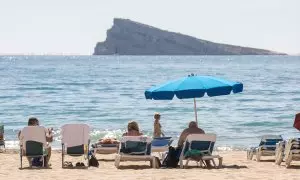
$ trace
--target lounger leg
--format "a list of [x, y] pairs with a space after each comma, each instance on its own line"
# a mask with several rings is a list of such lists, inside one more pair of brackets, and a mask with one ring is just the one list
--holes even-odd
[[277, 153], [276, 159], [275, 160], [275, 164], [280, 165], [283, 160], [283, 151], [280, 147]]
[[64, 168], [64, 145], [62, 143], [62, 168]]
[[248, 152], [250, 153], [249, 156], [250, 156], [249, 159], [252, 160], [253, 158], [254, 152], [252, 151]]
[[181, 156], [180, 159], [180, 168], [184, 168], [183, 165], [183, 156]]
[[202, 158], [199, 162], [201, 168], [202, 166], [203, 168], [203, 162]]
[[22, 155], [23, 157], [22, 152], [22, 148], [20, 151], [20, 166], [22, 170]]
[[120, 157], [120, 155], [116, 155], [115, 160], [115, 167], [118, 168], [119, 168], [120, 164], [121, 155]]
[[290, 167], [292, 160], [292, 153], [289, 153], [287, 158], [286, 161], [286, 166], [287, 168]]
[[216, 168], [216, 164], [213, 158], [212, 160], [211, 160], [215, 168]]
[[154, 157], [152, 157], [152, 168], [156, 168], [156, 158]]
[[261, 153], [262, 153], [260, 149], [259, 148], [256, 154], [256, 161], [259, 162], [260, 162], [261, 157]]
[[248, 150], [247, 153], [247, 158], [248, 160], [252, 160], [253, 156], [253, 154], [252, 150]]
[[90, 158], [89, 153], [90, 149], [89, 148], [90, 144], [90, 140], [89, 140], [87, 148], [87, 167], [91, 166], [89, 164], [89, 160]]
[[29, 162], [29, 167], [32, 168], [32, 162], [33, 158], [28, 158], [30, 159]]
[[219, 157], [218, 159], [219, 163], [218, 168], [222, 168], [223, 157]]
[[188, 167], [188, 164], [190, 159], [187, 159], [185, 165], [185, 167]]

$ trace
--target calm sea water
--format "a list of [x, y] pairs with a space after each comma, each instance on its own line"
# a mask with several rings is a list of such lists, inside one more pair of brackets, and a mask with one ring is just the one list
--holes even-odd
[[200, 75], [211, 75], [242, 82], [244, 86], [244, 93], [215, 97], [205, 97], [197, 99], [199, 124], [205, 131], [217, 134], [217, 146], [224, 149], [243, 148], [257, 144], [261, 135], [268, 134], [281, 134], [289, 137], [299, 135], [299, 132], [292, 128], [295, 113], [300, 112], [300, 57], [283, 56], [149, 56], [0, 56], [0, 120], [5, 126], [5, 134], [8, 146], [12, 148], [17, 147], [17, 141], [16, 133], [27, 124], [29, 116], [37, 116], [45, 127], [54, 127], [56, 140], [52, 145], [59, 148], [60, 128], [64, 123], [88, 123], [92, 128], [92, 142], [103, 136], [120, 136], [125, 129], [129, 120], [136, 120], [145, 134], [152, 134], [154, 112], [160, 112], [162, 116], [161, 124], [166, 135], [172, 136], [176, 139], [181, 131], [186, 127], [189, 121], [194, 119], [193, 104], [193, 99], [165, 101], [144, 100], [144, 90], [157, 84], [193, 73]]

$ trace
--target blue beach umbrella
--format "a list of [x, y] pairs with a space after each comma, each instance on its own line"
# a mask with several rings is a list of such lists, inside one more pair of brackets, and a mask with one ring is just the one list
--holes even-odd
[[225, 95], [229, 95], [232, 91], [234, 93], [238, 93], [243, 91], [243, 84], [239, 82], [231, 81], [226, 80], [215, 77], [209, 76], [200, 76], [192, 74], [187, 77], [182, 78], [175, 80], [166, 82], [166, 83], [153, 87], [145, 91], [145, 95], [146, 99], [163, 100], [172, 100], [174, 96], [180, 99], [185, 99], [194, 98], [194, 104], [195, 118], [197, 123], [197, 121], [196, 97], [197, 98], [203, 97], [206, 93], [209, 97]]

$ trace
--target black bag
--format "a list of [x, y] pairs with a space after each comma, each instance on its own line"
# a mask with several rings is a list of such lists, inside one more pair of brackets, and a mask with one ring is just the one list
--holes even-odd
[[181, 151], [181, 149], [175, 149], [174, 147], [170, 146], [169, 149], [169, 151], [162, 164], [163, 167], [176, 168], [178, 164]]
[[91, 155], [91, 157], [89, 161], [89, 166], [98, 167], [99, 167], [99, 163], [95, 156], [93, 155]]

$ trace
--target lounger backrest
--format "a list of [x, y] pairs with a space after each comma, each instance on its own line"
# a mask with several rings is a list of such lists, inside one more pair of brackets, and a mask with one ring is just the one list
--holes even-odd
[[211, 154], [213, 150], [216, 140], [216, 135], [214, 134], [191, 134], [187, 136], [184, 146], [184, 150], [183, 151], [184, 153], [189, 150], [200, 150], [201, 152]]
[[88, 145], [89, 141], [89, 135], [90, 129], [88, 125], [84, 124], [65, 124], [67, 125], [63, 125], [61, 129], [62, 138], [62, 142], [67, 148], [69, 147], [73, 147], [85, 145]]
[[290, 143], [292, 143], [291, 149], [293, 150], [297, 150], [295, 149], [300, 150], [300, 138], [294, 138], [290, 140]]
[[151, 150], [152, 138], [143, 136], [123, 136], [121, 140], [121, 146], [120, 151], [121, 153], [137, 155], [149, 155], [151, 154]]
[[1, 141], [4, 141], [4, 125], [0, 125], [0, 145], [4, 143]]
[[36, 144], [41, 144], [43, 145], [38, 147], [46, 147], [47, 144], [46, 139], [46, 135], [47, 131], [46, 131], [45, 127], [41, 126], [27, 126], [29, 127], [24, 127], [21, 132], [20, 137], [20, 145], [22, 145], [24, 150], [26, 150], [27, 146], [26, 148], [27, 145]]
[[267, 146], [273, 146], [275, 147], [277, 142], [283, 141], [283, 140], [282, 136], [278, 135], [264, 135], [263, 137], [262, 135], [261, 141], [259, 145], [260, 146], [264, 145]]
[[160, 138], [153, 138], [152, 142], [152, 146], [167, 146], [172, 145], [170, 144], [174, 141], [171, 139], [173, 137], [162, 137]]
[[5, 145], [4, 136], [4, 125], [0, 125], [0, 146], [4, 146]]
[[0, 125], [0, 138], [2, 136], [3, 138], [4, 134], [4, 125]]

